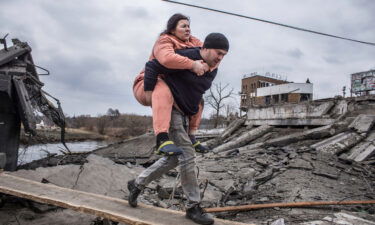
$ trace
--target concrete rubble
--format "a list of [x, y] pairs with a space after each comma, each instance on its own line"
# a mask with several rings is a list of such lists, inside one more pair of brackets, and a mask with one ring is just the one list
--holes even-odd
[[[255, 117], [248, 120], [243, 118], [232, 122], [221, 135], [204, 143], [215, 150], [210, 153], [196, 156], [198, 177], [203, 197], [202, 207], [217, 207], [272, 203], [361, 200], [375, 200], [375, 146], [374, 142], [375, 136], [374, 118], [375, 110], [375, 98], [370, 98], [333, 99], [301, 107], [295, 110], [288, 106], [288, 115], [282, 115], [282, 110], [277, 111], [277, 119], [288, 120], [288, 116], [303, 111], [312, 118], [298, 117], [300, 126], [288, 125], [266, 125], [258, 126]], [[155, 140], [152, 134], [146, 134], [139, 137], [111, 145], [97, 150], [90, 154], [84, 154], [70, 158], [66, 156], [57, 156], [39, 161], [45, 168], [36, 168], [34, 163], [29, 164], [28, 170], [23, 169], [13, 173], [20, 176], [65, 187], [121, 198], [128, 196], [126, 182], [134, 177], [158, 158], [153, 153]], [[214, 213], [216, 217], [261, 225], [298, 224], [303, 225], [324, 224], [375, 224], [375, 205], [333, 205], [327, 206], [296, 208], [284, 208], [278, 207], [238, 212]], [[138, 200], [143, 203], [170, 209], [182, 210], [184, 197], [180, 183], [178, 169], [174, 169], [148, 185]], [[268, 110], [261, 110], [256, 114], [258, 118], [273, 120]], [[93, 217], [82, 220], [81, 224], [92, 224]], [[267, 111], [267, 116], [262, 118], [261, 111]], [[319, 118], [323, 118], [323, 122], [318, 122]], [[313, 117], [314, 123], [309, 123]]]

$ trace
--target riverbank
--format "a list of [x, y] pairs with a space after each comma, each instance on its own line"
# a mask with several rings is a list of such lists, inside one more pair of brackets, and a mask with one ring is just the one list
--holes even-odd
[[[60, 129], [39, 129], [37, 130], [37, 134], [38, 135], [29, 137], [31, 136], [26, 135], [23, 129], [21, 129], [20, 142], [22, 144], [28, 145], [37, 144], [52, 143], [56, 143], [61, 142], [61, 134]], [[86, 130], [80, 129], [67, 128], [65, 132], [65, 142], [72, 142], [92, 140], [101, 141], [112, 139], [111, 137], [92, 132]]]

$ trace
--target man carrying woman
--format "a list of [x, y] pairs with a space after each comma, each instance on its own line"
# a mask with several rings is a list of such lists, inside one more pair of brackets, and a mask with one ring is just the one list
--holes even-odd
[[[201, 76], [209, 70], [208, 65], [201, 60], [193, 60], [181, 55], [175, 53], [175, 50], [202, 46], [202, 42], [190, 34], [190, 23], [189, 18], [181, 14], [174, 14], [168, 21], [166, 30], [162, 33], [154, 45], [149, 61], [156, 58], [160, 64], [170, 69], [185, 69], [190, 70], [198, 76]], [[136, 98], [142, 105], [148, 106], [152, 106], [153, 120], [153, 126], [156, 137], [156, 153], [162, 155], [176, 155], [181, 154], [180, 150], [169, 137], [168, 132], [170, 127], [171, 115], [174, 100], [171, 92], [168, 86], [163, 79], [163, 75], [159, 76], [153, 91], [144, 91], [144, 69], [136, 78], [133, 87], [133, 91]], [[195, 133], [199, 126], [201, 119], [203, 108], [203, 101], [202, 101], [196, 114], [189, 117], [189, 136], [196, 152], [207, 153], [208, 149], [195, 139]]]
[[206, 90], [210, 88], [212, 83], [216, 76], [219, 64], [229, 50], [229, 43], [226, 37], [220, 33], [211, 33], [205, 39], [202, 48], [198, 47], [179, 50], [175, 52], [180, 55], [196, 61], [203, 60], [208, 66], [208, 70], [202, 76], [198, 76], [190, 70], [186, 69], [169, 69], [164, 66], [156, 59], [150, 60], [146, 65], [144, 79], [144, 91], [155, 91], [159, 81], [158, 74], [164, 74], [164, 83], [170, 90], [175, 104], [171, 114], [171, 122], [169, 134], [179, 152], [178, 154], [167, 155], [161, 158], [152, 165], [146, 169], [134, 180], [128, 182], [129, 195], [128, 198], [129, 204], [133, 207], [137, 207], [137, 198], [146, 185], [171, 169], [175, 168], [177, 165], [180, 167], [181, 183], [184, 193], [187, 199], [186, 209], [186, 217], [200, 224], [213, 224], [214, 220], [210, 215], [206, 214], [200, 206], [201, 198], [195, 170], [195, 151], [191, 143], [187, 130], [188, 125], [186, 121], [187, 117], [194, 115], [199, 111], [202, 97]]

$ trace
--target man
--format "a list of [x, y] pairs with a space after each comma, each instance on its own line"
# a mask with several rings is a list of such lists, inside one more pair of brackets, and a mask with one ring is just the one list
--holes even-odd
[[[201, 198], [195, 171], [195, 151], [186, 130], [187, 126], [186, 117], [197, 113], [203, 95], [210, 87], [217, 73], [217, 69], [221, 61], [226, 54], [229, 48], [229, 43], [227, 39], [223, 34], [217, 33], [211, 33], [206, 37], [202, 48], [192, 48], [175, 51], [179, 54], [194, 60], [202, 60], [209, 65], [210, 70], [202, 76], [196, 76], [196, 74], [188, 70], [178, 70], [168, 69], [163, 66], [155, 59], [146, 63], [144, 85], [145, 91], [152, 91], [158, 78], [158, 74], [165, 74], [164, 80], [171, 90], [177, 109], [173, 109], [172, 113], [171, 126], [169, 131], [171, 138], [176, 144], [176, 148], [172, 156], [165, 156], [157, 161], [151, 166], [145, 170], [134, 180], [128, 182], [129, 196], [129, 204], [133, 207], [137, 207], [137, 197], [145, 186], [153, 180], [157, 179], [163, 174], [179, 165], [180, 166], [181, 182], [184, 193], [187, 197], [186, 212], [186, 217], [200, 224], [213, 224], [214, 220], [210, 215], [206, 214], [200, 206]], [[163, 145], [163, 140], [160, 140], [160, 144]]]

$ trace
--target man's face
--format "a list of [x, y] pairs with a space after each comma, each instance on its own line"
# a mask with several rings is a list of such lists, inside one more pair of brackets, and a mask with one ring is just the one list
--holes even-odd
[[220, 49], [202, 49], [204, 52], [205, 57], [203, 57], [204, 61], [211, 67], [213, 67], [218, 66], [221, 61], [227, 53], [227, 51]]

